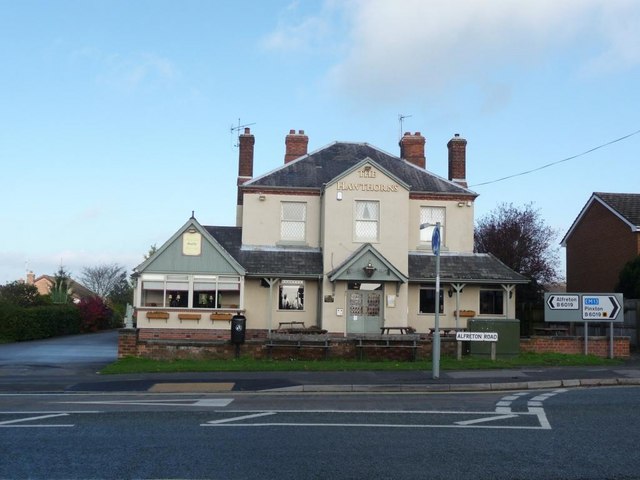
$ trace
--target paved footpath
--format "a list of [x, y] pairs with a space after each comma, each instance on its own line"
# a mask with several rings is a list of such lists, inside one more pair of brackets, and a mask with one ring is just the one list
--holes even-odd
[[365, 372], [227, 372], [156, 374], [100, 375], [97, 370], [117, 359], [117, 331], [62, 337], [51, 339], [0, 345], [0, 392], [198, 392], [253, 391], [326, 392], [391, 391], [416, 392], [445, 391], [513, 390], [620, 385], [640, 385], [640, 355], [635, 355], [622, 365], [582, 367], [538, 367], [490, 370], [440, 371], [440, 379], [433, 379], [431, 371]]

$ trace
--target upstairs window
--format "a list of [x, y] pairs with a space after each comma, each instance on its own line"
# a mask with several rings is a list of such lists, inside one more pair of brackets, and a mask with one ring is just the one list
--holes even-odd
[[441, 239], [441, 244], [445, 245], [445, 216], [446, 208], [442, 207], [422, 206], [420, 212], [420, 225], [427, 223], [433, 225], [420, 229], [420, 241], [429, 245], [431, 245], [432, 237], [436, 222], [440, 222], [441, 227], [440, 231]]
[[375, 201], [356, 201], [355, 206], [355, 239], [358, 241], [368, 242], [369, 241], [377, 241], [379, 238], [379, 202]]
[[306, 237], [306, 203], [302, 202], [281, 202], [281, 240], [286, 241], [305, 241]]

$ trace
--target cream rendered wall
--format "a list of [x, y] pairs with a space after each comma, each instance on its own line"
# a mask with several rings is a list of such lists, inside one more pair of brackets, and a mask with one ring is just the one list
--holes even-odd
[[[466, 202], [461, 202], [457, 200], [446, 201], [442, 200], [410, 200], [410, 207], [409, 240], [409, 250], [414, 250], [426, 248], [426, 244], [420, 241], [420, 233], [419, 229], [420, 221], [420, 211], [422, 206], [442, 207], [446, 207], [445, 218], [445, 228], [442, 245], [442, 249], [446, 251], [459, 252], [473, 252], [474, 218], [474, 205], [472, 201], [468, 207]], [[458, 205], [462, 203], [462, 207]]]
[[[317, 248], [319, 244], [320, 212], [320, 195], [284, 195], [266, 192], [268, 193], [245, 193], [243, 199], [244, 205], [242, 209], [243, 245], [275, 245], [280, 243], [281, 202], [285, 201], [298, 202], [305, 202], [307, 206], [306, 239], [304, 245]], [[259, 200], [262, 195], [265, 200]]]
[[[502, 289], [501, 285], [471, 286], [468, 285], [464, 287], [459, 299], [460, 310], [472, 310], [476, 313], [475, 317], [480, 318], [515, 318], [515, 294], [510, 300], [505, 292], [504, 315], [479, 315], [479, 293], [481, 289]], [[418, 314], [420, 284], [411, 283], [409, 290], [409, 303], [411, 311], [409, 313], [409, 326], [415, 327], [418, 332], [428, 332], [428, 329], [433, 327], [435, 323], [435, 314]], [[456, 298], [455, 289], [451, 299], [448, 295], [449, 285], [445, 283], [440, 285], [444, 292], [444, 311], [439, 317], [439, 323], [442, 328], [451, 328], [456, 327]], [[462, 328], [467, 328], [467, 317], [460, 317], [458, 326]]]
[[[324, 213], [323, 218], [322, 241], [324, 268], [325, 275], [341, 264], [366, 242], [355, 241], [355, 202], [359, 200], [377, 200], [380, 206], [379, 233], [378, 241], [368, 242], [402, 273], [408, 276], [408, 231], [407, 226], [409, 219], [409, 191], [379, 170], [372, 168], [368, 174], [376, 176], [361, 177], [363, 170], [355, 171], [328, 186], [324, 194], [323, 205]], [[331, 295], [335, 289], [334, 302], [322, 302], [323, 328], [333, 332], [345, 332], [347, 312], [346, 295], [346, 282], [336, 282], [335, 288], [325, 277], [323, 287], [323, 295]], [[385, 282], [383, 314], [386, 325], [407, 325], [407, 284], [402, 285], [396, 293], [396, 282]], [[386, 307], [386, 295], [397, 295], [395, 307]], [[338, 316], [336, 312], [339, 308], [343, 309], [343, 316]], [[338, 200], [339, 191], [342, 195], [342, 199]]]
[[278, 305], [279, 283], [276, 283], [272, 288], [273, 299], [271, 320], [269, 317], [269, 288], [261, 286], [260, 280], [254, 279], [245, 281], [245, 302], [246, 308], [245, 315], [247, 319], [247, 329], [269, 329], [276, 330], [280, 322], [303, 321], [306, 327], [317, 325], [316, 312], [318, 298], [318, 286], [317, 281], [305, 280], [304, 301], [304, 310], [294, 310], [278, 311]]

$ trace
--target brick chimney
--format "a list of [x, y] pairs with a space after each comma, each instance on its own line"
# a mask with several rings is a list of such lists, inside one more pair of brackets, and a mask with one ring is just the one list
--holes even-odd
[[448, 151], [448, 179], [467, 189], [466, 172], [466, 149], [467, 141], [458, 134], [456, 133], [452, 139], [447, 143]]
[[285, 156], [285, 164], [294, 160], [307, 154], [308, 144], [308, 136], [304, 134], [304, 130], [299, 130], [296, 135], [295, 130], [291, 129], [285, 140], [286, 149]]
[[35, 283], [35, 275], [32, 271], [28, 271], [27, 275], [26, 276], [26, 284], [29, 285], [34, 285]]
[[243, 134], [239, 135], [239, 154], [238, 177], [237, 183], [238, 187], [237, 196], [237, 205], [239, 206], [243, 204], [242, 192], [240, 186], [252, 178], [253, 174], [254, 149], [255, 137], [251, 134], [249, 128], [245, 127]]
[[399, 142], [401, 158], [423, 169], [426, 169], [426, 165], [425, 148], [426, 140], [424, 136], [422, 136], [420, 132], [416, 132], [413, 136], [410, 132], [406, 132]]

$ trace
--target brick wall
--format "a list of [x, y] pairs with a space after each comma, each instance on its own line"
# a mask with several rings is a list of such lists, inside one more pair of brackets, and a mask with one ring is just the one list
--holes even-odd
[[617, 283], [619, 274], [625, 263], [633, 259], [639, 254], [638, 245], [640, 234], [631, 232], [630, 227], [608, 210], [599, 201], [594, 201], [587, 211], [566, 242], [567, 274], [567, 292], [613, 292]]
[[[584, 337], [566, 337], [544, 336], [536, 336], [529, 338], [521, 338], [520, 345], [521, 352], [548, 353], [579, 354], [584, 354]], [[594, 355], [605, 358], [609, 356], [609, 337], [588, 337], [588, 353]], [[615, 337], [613, 352], [615, 358], [628, 358], [630, 355], [630, 346], [629, 337]]]

